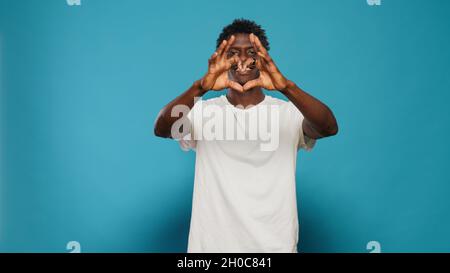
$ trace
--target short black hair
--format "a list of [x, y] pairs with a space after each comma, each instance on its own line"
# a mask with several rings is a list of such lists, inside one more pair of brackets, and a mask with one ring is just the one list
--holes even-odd
[[235, 19], [232, 23], [228, 25], [223, 28], [222, 32], [217, 40], [216, 48], [219, 47], [223, 40], [227, 40], [232, 35], [239, 33], [245, 33], [249, 34], [252, 33], [258, 37], [264, 47], [268, 50], [270, 49], [268, 40], [266, 36], [265, 31], [262, 27], [253, 21], [243, 18]]

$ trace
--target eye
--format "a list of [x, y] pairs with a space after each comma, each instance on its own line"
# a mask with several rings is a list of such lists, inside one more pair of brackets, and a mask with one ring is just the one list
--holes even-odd
[[251, 56], [257, 55], [256, 54], [256, 53], [254, 49], [250, 49], [246, 52]]
[[231, 57], [238, 54], [239, 52], [236, 50], [230, 50], [230, 52], [229, 50], [227, 54], [229, 58], [230, 57]]

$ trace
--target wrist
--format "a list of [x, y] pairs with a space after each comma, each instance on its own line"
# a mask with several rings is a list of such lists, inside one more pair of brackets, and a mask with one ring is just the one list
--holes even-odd
[[294, 86], [295, 88], [295, 83], [289, 80], [287, 80], [286, 85], [284, 88], [279, 90], [281, 93], [285, 94], [293, 89]]
[[202, 79], [199, 79], [194, 82], [193, 86], [198, 93], [199, 96], [203, 96], [204, 94], [208, 92], [208, 90], [205, 90], [202, 86]]

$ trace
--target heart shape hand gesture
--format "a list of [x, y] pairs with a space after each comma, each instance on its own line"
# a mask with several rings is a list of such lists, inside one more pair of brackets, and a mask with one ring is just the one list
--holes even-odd
[[[255, 59], [247, 59], [244, 63], [235, 55], [229, 58], [227, 56], [228, 50], [235, 40], [235, 36], [233, 35], [227, 40], [223, 41], [218, 48], [212, 55], [208, 62], [208, 71], [201, 81], [201, 86], [203, 90], [220, 90], [228, 88], [231, 88], [240, 92], [244, 92], [255, 87], [261, 87], [268, 90], [283, 90], [287, 87], [288, 81], [281, 73], [257, 36], [252, 33], [250, 33], [249, 38], [257, 54]], [[258, 78], [247, 82], [243, 86], [237, 82], [231, 80], [228, 75], [228, 71], [233, 65], [237, 65], [237, 69], [243, 71], [247, 69], [255, 61], [260, 73]]]

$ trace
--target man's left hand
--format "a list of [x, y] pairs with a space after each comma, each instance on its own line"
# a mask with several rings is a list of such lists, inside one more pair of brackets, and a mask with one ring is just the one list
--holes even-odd
[[255, 87], [261, 87], [268, 90], [277, 90], [281, 91], [285, 90], [287, 86], [289, 81], [283, 76], [266, 50], [262, 44], [257, 36], [252, 33], [249, 36], [249, 37], [252, 44], [257, 53], [256, 64], [260, 72], [259, 78], [249, 81], [243, 87], [244, 91], [248, 90]]

